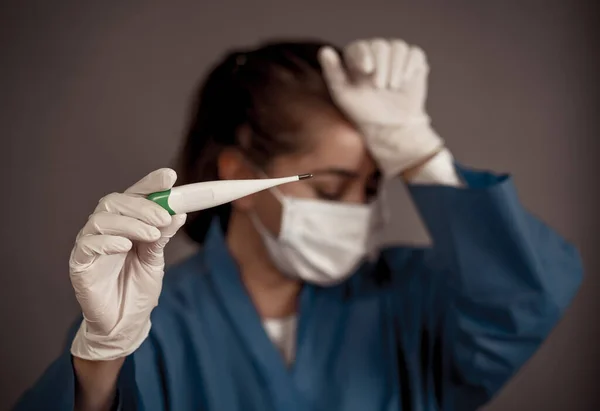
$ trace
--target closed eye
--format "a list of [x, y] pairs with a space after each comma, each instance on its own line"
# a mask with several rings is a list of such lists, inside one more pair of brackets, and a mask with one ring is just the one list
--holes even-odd
[[338, 192], [334, 193], [328, 193], [322, 190], [316, 189], [317, 196], [321, 199], [331, 201], [340, 201], [342, 197], [342, 193]]

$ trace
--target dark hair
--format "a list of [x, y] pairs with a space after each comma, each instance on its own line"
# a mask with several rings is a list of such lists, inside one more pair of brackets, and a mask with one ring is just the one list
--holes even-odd
[[[301, 112], [293, 109], [296, 102], [323, 103], [335, 107], [323, 78], [317, 56], [320, 49], [331, 44], [315, 41], [299, 42], [270, 42], [250, 51], [240, 50], [229, 53], [208, 75], [198, 89], [188, 130], [179, 161], [178, 185], [219, 179], [218, 168], [218, 156], [225, 147], [240, 147], [248, 158], [259, 167], [266, 167], [272, 158], [279, 155], [293, 153], [301, 149], [303, 145], [294, 134], [301, 125]], [[202, 244], [211, 222], [215, 216], [219, 216], [223, 230], [227, 229], [231, 206], [228, 204], [189, 215], [184, 231], [195, 242]], [[251, 130], [250, 142], [239, 142], [239, 130], [244, 125]]]

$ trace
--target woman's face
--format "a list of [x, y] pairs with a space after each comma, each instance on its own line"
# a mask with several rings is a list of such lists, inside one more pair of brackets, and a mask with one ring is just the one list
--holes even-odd
[[[266, 170], [261, 170], [269, 177], [281, 177], [307, 173], [313, 173], [313, 178], [277, 187], [285, 196], [352, 203], [366, 203], [376, 194], [378, 186], [378, 172], [360, 133], [349, 123], [332, 109], [315, 110], [310, 108], [298, 138], [310, 142], [310, 150], [301, 154], [281, 156], [274, 159]], [[279, 233], [282, 206], [279, 200], [270, 189], [251, 196], [245, 207], [256, 213], [265, 226], [275, 235]]]

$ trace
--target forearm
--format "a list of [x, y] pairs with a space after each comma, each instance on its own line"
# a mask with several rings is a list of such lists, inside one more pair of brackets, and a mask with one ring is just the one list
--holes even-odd
[[490, 395], [496, 392], [531, 356], [547, 336], [571, 301], [581, 281], [582, 269], [577, 250], [551, 229], [526, 211], [519, 202], [514, 185], [508, 176], [497, 176], [460, 169], [461, 178], [465, 178], [466, 188], [459, 190], [446, 187], [411, 186], [412, 195], [433, 239], [431, 265], [436, 264], [437, 276], [448, 284], [446, 289], [453, 303], [444, 312], [454, 332], [451, 340], [453, 361], [459, 369], [462, 384], [481, 387]]
[[581, 272], [580, 260], [576, 249], [557, 233], [530, 213], [521, 205], [512, 179], [508, 176], [467, 170], [462, 168], [458, 170], [465, 183], [465, 188], [460, 190], [444, 187], [410, 186], [410, 193], [434, 241], [434, 252], [445, 268], [458, 277], [456, 284], [466, 288], [465, 292], [475, 289], [496, 295], [511, 288], [510, 297], [516, 286], [527, 294], [533, 290], [555, 294], [560, 301], [559, 305], [564, 306], [580, 282]]
[[76, 374], [75, 411], [111, 411], [116, 395], [118, 377], [124, 362], [124, 358], [108, 361], [91, 361], [82, 359], [77, 357], [73, 357], [73, 366]]

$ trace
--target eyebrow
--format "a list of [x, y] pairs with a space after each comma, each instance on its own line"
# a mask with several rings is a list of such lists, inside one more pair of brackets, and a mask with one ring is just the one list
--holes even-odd
[[313, 176], [328, 175], [333, 175], [340, 176], [346, 178], [356, 178], [360, 176], [359, 173], [351, 170], [334, 167], [319, 169], [312, 171]]

